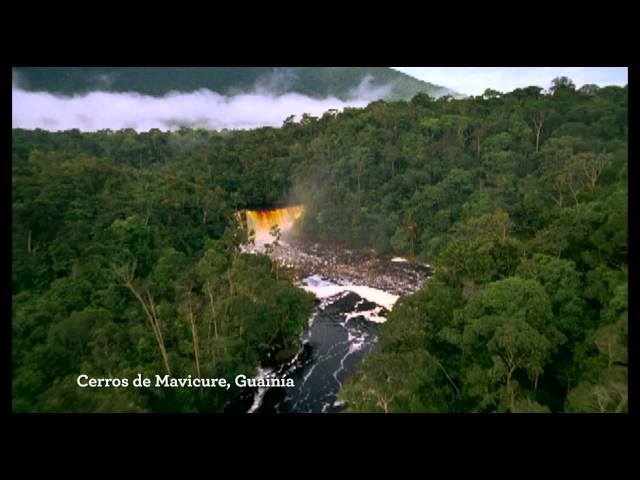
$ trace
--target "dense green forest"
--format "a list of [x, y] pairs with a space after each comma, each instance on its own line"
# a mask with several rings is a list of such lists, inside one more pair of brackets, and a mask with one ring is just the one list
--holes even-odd
[[274, 94], [297, 93], [316, 98], [325, 98], [331, 96], [346, 100], [354, 96], [358, 87], [369, 78], [371, 88], [389, 86], [391, 90], [383, 97], [388, 100], [408, 100], [419, 93], [426, 93], [434, 97], [455, 93], [445, 88], [423, 81], [387, 67], [169, 67], [15, 67], [14, 71], [19, 86], [27, 90], [44, 91], [65, 95], [82, 94], [97, 90], [117, 92], [135, 92], [155, 96], [161, 96], [173, 91], [189, 92], [205, 88], [223, 95], [232, 95], [261, 88]]
[[281, 128], [218, 132], [184, 129], [174, 132], [101, 131], [92, 133], [12, 130], [12, 227], [13, 407], [15, 411], [221, 411], [233, 392], [218, 391], [105, 389], [88, 393], [74, 384], [78, 373], [118, 377], [142, 372], [222, 376], [253, 373], [260, 362], [290, 357], [313, 304], [309, 295], [293, 286], [287, 273], [264, 256], [242, 254], [238, 247], [247, 234], [236, 227], [232, 213], [239, 209], [304, 203], [306, 209], [297, 232], [305, 238], [406, 256], [434, 264], [436, 273], [419, 293], [401, 298], [380, 330], [379, 348], [367, 357], [340, 392], [348, 411], [510, 412], [535, 411], [627, 411], [628, 88], [585, 86], [578, 90], [562, 77], [545, 94], [538, 86], [458, 100], [417, 94], [410, 102], [374, 102], [364, 109], [350, 109], [316, 118], [306, 114], [298, 124], [288, 119]]

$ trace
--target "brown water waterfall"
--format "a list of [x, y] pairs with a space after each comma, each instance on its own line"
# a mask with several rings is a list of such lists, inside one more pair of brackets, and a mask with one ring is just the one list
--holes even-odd
[[268, 210], [245, 210], [240, 217], [246, 219], [246, 226], [249, 231], [255, 231], [255, 245], [259, 247], [274, 241], [274, 237], [270, 233], [273, 226], [278, 226], [282, 235], [290, 231], [296, 221], [302, 214], [304, 210], [303, 205], [295, 205], [284, 208]]

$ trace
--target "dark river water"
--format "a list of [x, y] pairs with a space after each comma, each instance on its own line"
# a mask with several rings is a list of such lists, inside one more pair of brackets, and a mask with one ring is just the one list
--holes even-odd
[[[400, 294], [418, 290], [430, 272], [429, 268], [398, 259], [386, 259], [390, 266], [389, 271], [406, 271], [412, 274], [412, 281], [398, 277], [398, 284], [403, 283], [403, 292], [396, 291], [392, 293], [366, 284], [380, 285], [373, 276], [371, 282], [364, 281], [361, 275], [356, 281], [339, 274], [330, 279], [328, 275], [311, 274], [299, 280], [299, 285], [317, 296], [320, 301], [310, 317], [308, 330], [301, 335], [300, 350], [294, 359], [276, 369], [260, 368], [256, 377], [283, 378], [292, 378], [295, 387], [246, 388], [227, 411], [259, 413], [303, 413], [338, 412], [344, 407], [337, 398], [342, 383], [348, 378], [365, 355], [376, 347], [378, 327], [382, 323]], [[397, 267], [401, 260], [402, 268]]]

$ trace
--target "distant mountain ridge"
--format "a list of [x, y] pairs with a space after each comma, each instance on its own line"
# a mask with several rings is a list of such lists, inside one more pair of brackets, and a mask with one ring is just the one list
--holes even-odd
[[205, 89], [224, 95], [232, 95], [251, 92], [260, 92], [278, 95], [289, 93], [297, 93], [314, 98], [336, 97], [342, 100], [357, 98], [396, 100], [408, 100], [422, 92], [436, 98], [446, 95], [458, 96], [456, 92], [444, 87], [425, 82], [388, 67], [13, 67], [14, 81], [21, 89], [29, 91], [42, 91], [69, 96], [85, 94], [92, 91], [133, 92], [158, 97], [173, 91], [188, 92]]

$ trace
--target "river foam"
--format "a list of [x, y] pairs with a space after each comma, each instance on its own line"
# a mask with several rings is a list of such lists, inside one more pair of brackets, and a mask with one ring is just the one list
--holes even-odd
[[300, 285], [303, 289], [312, 293], [321, 300], [329, 298], [344, 292], [352, 292], [367, 300], [381, 306], [390, 311], [397, 300], [400, 296], [386, 292], [382, 290], [366, 286], [347, 283], [342, 285], [325, 279], [318, 275], [312, 275], [301, 280]]

